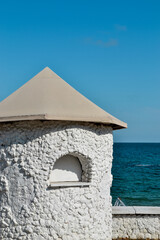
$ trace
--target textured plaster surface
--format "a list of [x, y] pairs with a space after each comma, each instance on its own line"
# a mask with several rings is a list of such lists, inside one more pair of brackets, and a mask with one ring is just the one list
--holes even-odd
[[[110, 188], [112, 180], [111, 172], [112, 156], [112, 147], [113, 143], [112, 136], [112, 129], [103, 125], [45, 121], [23, 121], [25, 122], [5, 123], [0, 123], [0, 239], [9, 240], [15, 239], [20, 240], [30, 239], [37, 240], [107, 240], [111, 239], [112, 225], [112, 212], [111, 205]], [[57, 159], [67, 154], [71, 154], [78, 157], [82, 165], [83, 172], [82, 181], [89, 181], [91, 185], [83, 187], [48, 188], [50, 174]]]
[[160, 214], [149, 215], [145, 214], [141, 215], [130, 214], [126, 215], [113, 215], [112, 230], [112, 238], [115, 239], [153, 239], [155, 240], [160, 239]]

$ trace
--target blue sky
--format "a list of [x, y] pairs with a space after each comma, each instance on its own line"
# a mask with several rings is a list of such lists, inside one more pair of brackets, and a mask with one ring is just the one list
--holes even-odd
[[48, 66], [71, 85], [95, 103], [111, 114], [128, 123], [128, 130], [114, 131], [114, 140], [120, 142], [160, 142], [160, 13], [160, 1], [153, 0], [109, 1], [81, 0], [73, 1], [69, 0], [21, 1], [6, 1], [0, 1], [0, 101], [6, 97], [44, 68]]

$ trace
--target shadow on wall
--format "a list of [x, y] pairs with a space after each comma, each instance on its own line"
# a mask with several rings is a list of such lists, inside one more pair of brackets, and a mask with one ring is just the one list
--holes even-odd
[[[35, 121], [27, 121], [15, 122], [1, 123], [0, 127], [3, 131], [3, 127], [5, 132], [9, 130], [6, 129], [11, 129], [8, 131], [11, 131], [13, 125], [13, 129], [16, 129], [16, 131], [20, 130], [21, 132], [21, 138], [17, 138], [17, 135], [15, 131], [15, 136], [14, 143], [17, 144], [23, 144], [33, 140], [42, 136], [45, 134], [57, 132], [64, 130], [74, 129], [75, 128], [83, 130], [83, 129], [97, 134], [98, 135], [104, 135], [108, 133], [112, 128], [104, 125], [100, 123], [88, 123], [90, 124], [83, 122], [74, 122], [68, 121], [70, 122], [64, 121], [54, 121], [39, 120]], [[4, 136], [4, 141], [0, 144], [0, 148], [2, 145], [2, 147], [9, 143], [7, 138], [7, 142], [5, 142], [5, 138]], [[33, 128], [37, 131], [34, 131], [34, 135], [31, 135], [30, 132], [31, 128]]]

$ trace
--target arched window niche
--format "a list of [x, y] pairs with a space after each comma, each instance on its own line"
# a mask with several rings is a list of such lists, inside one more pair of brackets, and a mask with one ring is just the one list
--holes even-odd
[[81, 156], [77, 156], [77, 154], [67, 154], [57, 159], [50, 174], [49, 181], [49, 186], [52, 187], [69, 187], [73, 186], [77, 187], [79, 186], [81, 187], [90, 185], [91, 178], [91, 174], [89, 170], [91, 168], [88, 160]]

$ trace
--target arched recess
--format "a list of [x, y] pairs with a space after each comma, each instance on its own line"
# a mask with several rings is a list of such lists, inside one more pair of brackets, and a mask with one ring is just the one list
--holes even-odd
[[83, 156], [76, 153], [70, 153], [72, 154], [67, 154], [62, 156], [58, 159], [56, 161], [50, 174], [49, 180], [50, 186], [58, 186], [56, 187], [63, 186], [88, 186], [91, 180], [91, 161]]
[[78, 158], [72, 155], [70, 155], [68, 154], [58, 159], [54, 165], [53, 169], [50, 176], [50, 181], [53, 182], [70, 182], [81, 181], [82, 179], [82, 167], [80, 162]]

